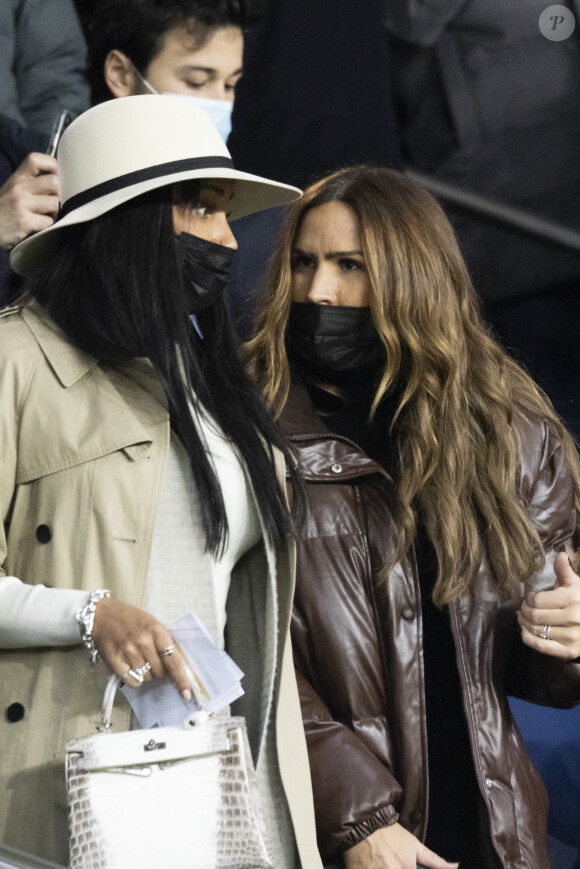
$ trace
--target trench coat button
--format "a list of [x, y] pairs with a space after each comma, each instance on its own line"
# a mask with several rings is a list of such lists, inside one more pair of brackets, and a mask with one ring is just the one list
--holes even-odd
[[415, 612], [412, 608], [408, 607], [403, 609], [401, 614], [403, 619], [407, 621], [412, 621], [415, 617]]
[[42, 524], [37, 527], [36, 532], [36, 536], [39, 543], [44, 544], [49, 543], [52, 538], [52, 530], [50, 526], [45, 524]]
[[411, 823], [416, 824], [420, 822], [422, 817], [422, 814], [420, 810], [413, 810], [410, 814], [410, 819]]
[[490, 788], [493, 786], [493, 781], [492, 779], [488, 777], [485, 781], [486, 781], [486, 785], [489, 789]]
[[5, 712], [7, 720], [11, 723], [15, 723], [22, 720], [25, 714], [25, 709], [23, 705], [18, 702], [14, 702], [8, 706]]
[[336, 463], [331, 466], [331, 471], [336, 474], [340, 474], [342, 471], [342, 465], [338, 463]]

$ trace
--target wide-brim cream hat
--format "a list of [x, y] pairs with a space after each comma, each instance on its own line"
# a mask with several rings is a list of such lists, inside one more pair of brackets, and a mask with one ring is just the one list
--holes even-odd
[[11, 252], [10, 263], [15, 271], [24, 276], [32, 276], [58, 246], [61, 229], [93, 219], [123, 203], [150, 190], [184, 180], [210, 178], [234, 180], [230, 219], [236, 219], [254, 212], [285, 204], [299, 197], [302, 191], [294, 187], [236, 170], [226, 145], [205, 110], [190, 100], [177, 96], [146, 95], [112, 99], [89, 110], [77, 118], [63, 134], [58, 151], [58, 169], [60, 210], [56, 223], [21, 242]]

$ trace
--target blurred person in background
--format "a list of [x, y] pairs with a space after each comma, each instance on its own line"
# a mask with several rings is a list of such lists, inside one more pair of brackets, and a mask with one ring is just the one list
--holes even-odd
[[0, 306], [17, 293], [20, 282], [9, 267], [7, 250], [31, 233], [50, 226], [58, 211], [58, 186], [55, 161], [44, 153], [53, 124], [60, 110], [64, 108], [74, 117], [87, 109], [90, 103], [90, 91], [84, 72], [86, 60], [86, 44], [72, 0], [6, 0], [0, 4]]
[[50, 226], [56, 217], [59, 205], [56, 160], [44, 152], [48, 143], [48, 135], [30, 130], [4, 115], [0, 115], [0, 307], [16, 295], [21, 285], [20, 279], [9, 266], [8, 253], [11, 248], [30, 234]]
[[[403, 0], [382, 4], [390, 42], [397, 38], [394, 77], [405, 163], [442, 181], [523, 209], [580, 232], [580, 52], [578, 4], [569, 0], [552, 8], [546, 0], [480, 2], [476, 0], [437, 0], [423, 4]], [[457, 213], [449, 206], [449, 212], [486, 315], [504, 345], [544, 388], [575, 435], [580, 437], [580, 386], [576, 356], [577, 336], [580, 330], [580, 255], [466, 213]]]
[[463, 869], [550, 869], [546, 840], [547, 798], [540, 776], [533, 767], [507, 701], [508, 694], [540, 704], [567, 707], [580, 703], [580, 581], [563, 549], [579, 539], [580, 463], [572, 438], [537, 386], [490, 336], [450, 224], [433, 197], [400, 174], [385, 169], [358, 167], [337, 172], [309, 188], [290, 208], [248, 353], [258, 382], [291, 443], [306, 486], [307, 514], [297, 542], [297, 576], [292, 635], [313, 782], [319, 846], [323, 857], [351, 869], [413, 869], [417, 864], [444, 869], [457, 860]]
[[0, 5], [0, 113], [38, 132], [49, 135], [55, 118], [60, 108], [66, 108], [74, 118], [89, 107], [89, 88], [84, 74], [86, 55], [86, 44], [72, 0], [4, 0]]

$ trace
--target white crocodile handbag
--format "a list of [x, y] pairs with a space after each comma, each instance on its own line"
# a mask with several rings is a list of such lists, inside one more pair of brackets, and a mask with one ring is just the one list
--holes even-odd
[[183, 728], [172, 726], [113, 734], [109, 732], [111, 711], [119, 681], [114, 675], [109, 681], [104, 699], [100, 732], [66, 744], [66, 776], [69, 807], [71, 869], [248, 869], [273, 869], [264, 817], [261, 808], [244, 718], [235, 717], [186, 722]]

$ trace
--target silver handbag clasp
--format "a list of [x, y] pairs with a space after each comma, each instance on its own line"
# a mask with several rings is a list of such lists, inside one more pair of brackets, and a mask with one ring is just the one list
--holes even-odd
[[166, 749], [166, 742], [157, 742], [152, 738], [148, 743], [144, 745], [144, 752], [150, 752], [155, 750]]

